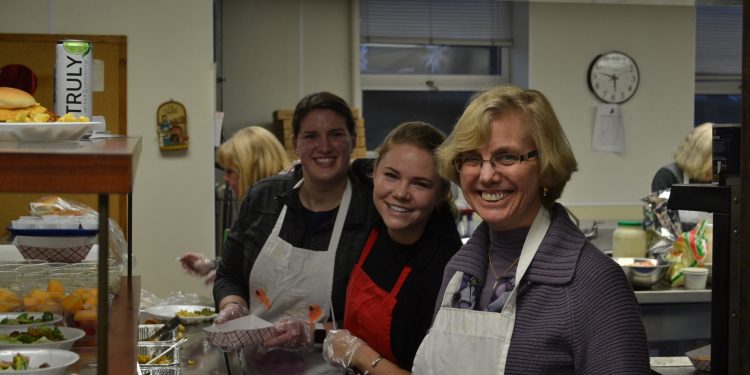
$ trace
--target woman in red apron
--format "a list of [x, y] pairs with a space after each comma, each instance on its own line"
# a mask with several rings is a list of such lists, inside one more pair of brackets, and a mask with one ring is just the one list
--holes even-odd
[[353, 367], [362, 372], [373, 371], [374, 367], [391, 373], [410, 368], [416, 352], [430, 325], [445, 264], [461, 245], [455, 222], [448, 203], [450, 184], [438, 175], [433, 152], [446, 138], [440, 131], [430, 125], [418, 121], [403, 124], [391, 131], [380, 148], [379, 158], [375, 161], [373, 201], [382, 220], [371, 231], [358, 262], [355, 266], [348, 285], [343, 330], [331, 331], [324, 344], [324, 355], [329, 362], [346, 367]]

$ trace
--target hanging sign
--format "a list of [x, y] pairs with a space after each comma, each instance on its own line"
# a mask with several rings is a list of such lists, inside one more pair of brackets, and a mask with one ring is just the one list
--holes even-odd
[[157, 123], [157, 132], [159, 144], [161, 150], [174, 150], [187, 149], [189, 140], [187, 124], [187, 117], [185, 108], [181, 103], [171, 100], [162, 104], [158, 107], [156, 115]]

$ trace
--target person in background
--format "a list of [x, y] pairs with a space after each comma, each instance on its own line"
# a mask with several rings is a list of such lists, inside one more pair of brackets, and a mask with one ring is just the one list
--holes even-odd
[[372, 231], [349, 281], [343, 329], [330, 331], [324, 343], [323, 354], [330, 363], [346, 367], [356, 367], [359, 371], [371, 374], [394, 374], [411, 368], [413, 359], [419, 345], [430, 326], [437, 296], [445, 264], [462, 245], [451, 209], [450, 182], [439, 176], [433, 151], [445, 140], [445, 135], [431, 125], [420, 122], [408, 122], [398, 126], [390, 132], [379, 149], [379, 156], [375, 162], [373, 200], [380, 219]]
[[[372, 191], [368, 183], [350, 172], [350, 159], [355, 143], [355, 122], [348, 104], [337, 96], [326, 91], [305, 96], [296, 106], [292, 120], [293, 140], [300, 163], [293, 172], [269, 177], [258, 182], [249, 189], [242, 203], [239, 214], [224, 244], [213, 292], [219, 312], [214, 324], [222, 324], [250, 313], [274, 324], [274, 335], [265, 340], [262, 348], [245, 348], [243, 355], [247, 372], [252, 374], [299, 372], [336, 372], [313, 348], [315, 336], [322, 342], [326, 328], [332, 326], [331, 315], [339, 319], [344, 318], [344, 305], [347, 283], [374, 221], [374, 210], [362, 209], [372, 206]], [[317, 329], [323, 335], [315, 335]]]
[[[216, 150], [216, 161], [224, 171], [223, 179], [229, 186], [233, 194], [237, 199], [241, 199], [248, 188], [261, 179], [277, 174], [289, 167], [291, 163], [285, 149], [274, 134], [261, 126], [250, 126], [239, 130], [235, 133]], [[206, 284], [213, 282], [216, 276], [216, 268], [217, 260], [207, 258], [201, 253], [189, 252], [178, 258], [184, 270], [190, 274], [203, 277]]]
[[651, 191], [654, 192], [664, 190], [670, 188], [674, 184], [703, 183], [710, 183], [712, 179], [712, 133], [713, 123], [704, 123], [692, 129], [679, 145], [674, 154], [674, 162], [661, 167], [654, 176], [651, 185]]
[[445, 177], [459, 184], [468, 203], [483, 221], [476, 229], [469, 240], [447, 264], [432, 326], [417, 352], [412, 371], [419, 374], [566, 374], [650, 374], [648, 348], [639, 306], [629, 282], [620, 266], [589, 242], [572, 221], [563, 206], [556, 202], [577, 166], [571, 147], [549, 102], [540, 92], [509, 86], [499, 86], [474, 96], [446, 141], [438, 150], [439, 172]]

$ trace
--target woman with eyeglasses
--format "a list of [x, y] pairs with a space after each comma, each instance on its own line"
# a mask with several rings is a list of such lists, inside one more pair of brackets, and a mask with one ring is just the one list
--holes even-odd
[[620, 266], [589, 242], [569, 217], [564, 207], [556, 202], [577, 165], [569, 143], [549, 102], [540, 92], [503, 85], [481, 93], [472, 99], [446, 141], [437, 151], [440, 174], [459, 184], [468, 203], [483, 220], [470, 239], [449, 262], [446, 267], [432, 328], [421, 344], [414, 361], [413, 372], [420, 374], [648, 374], [650, 370], [646, 338], [637, 301], [630, 285]]

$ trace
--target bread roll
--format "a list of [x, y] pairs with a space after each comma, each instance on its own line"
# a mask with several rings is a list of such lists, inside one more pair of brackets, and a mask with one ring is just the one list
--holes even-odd
[[32, 95], [22, 90], [10, 87], [0, 87], [0, 108], [5, 109], [14, 109], [30, 107], [38, 104]]

